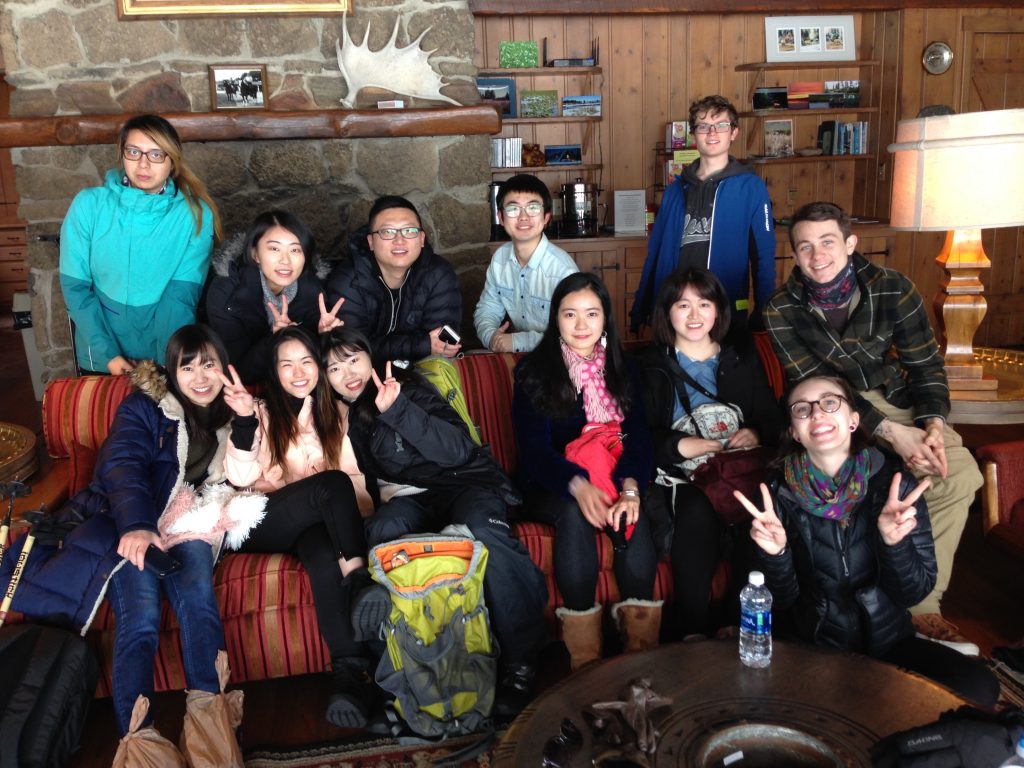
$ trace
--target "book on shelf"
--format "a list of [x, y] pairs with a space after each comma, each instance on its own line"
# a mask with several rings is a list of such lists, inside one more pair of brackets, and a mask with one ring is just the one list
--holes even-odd
[[689, 121], [674, 121], [666, 123], [665, 142], [665, 149], [669, 151], [677, 149], [682, 149], [695, 146], [694, 140], [689, 128]]
[[523, 141], [521, 137], [502, 137], [491, 139], [491, 166], [495, 168], [504, 168], [521, 167], [522, 161]]
[[527, 118], [557, 117], [559, 112], [559, 99], [557, 90], [525, 90], [521, 90], [519, 117]]
[[860, 106], [860, 80], [844, 80], [842, 81], [825, 81], [823, 90], [831, 96], [831, 106], [834, 108], [855, 108]]
[[587, 116], [592, 117], [601, 116], [601, 96], [598, 94], [594, 95], [583, 95], [565, 96], [561, 98], [562, 115], [568, 117], [572, 116], [581, 117]]
[[825, 155], [861, 155], [868, 153], [870, 130], [870, 123], [866, 121], [859, 121], [843, 122], [828, 120], [819, 124], [817, 145]]
[[790, 83], [787, 87], [787, 99], [788, 109], [809, 109], [809, 98], [811, 93], [823, 93], [825, 84], [821, 81], [797, 81]]
[[535, 68], [539, 66], [539, 56], [538, 45], [536, 41], [499, 41], [499, 68]]

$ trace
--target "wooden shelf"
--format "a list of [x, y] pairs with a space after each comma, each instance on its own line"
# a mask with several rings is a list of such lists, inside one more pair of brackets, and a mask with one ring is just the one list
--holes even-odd
[[536, 76], [569, 75], [585, 75], [602, 74], [601, 66], [571, 66], [569, 67], [542, 67], [520, 68], [494, 68], [482, 69], [478, 71], [478, 76]]
[[770, 109], [739, 112], [738, 116], [742, 118], [770, 118], [790, 116], [830, 115], [841, 114], [875, 113], [879, 112], [879, 107], [848, 107], [846, 108], [808, 109]]
[[492, 175], [507, 173], [548, 173], [567, 172], [589, 170], [596, 170], [602, 168], [602, 164], [596, 163], [581, 163], [577, 164], [534, 166], [498, 167], [491, 166], [491, 171]]
[[742, 72], [750, 72], [784, 70], [799, 70], [836, 68], [840, 69], [870, 66], [876, 66], [880, 65], [880, 60], [855, 60], [851, 61], [818, 61], [770, 62], [747, 63], [736, 65], [733, 71]]
[[598, 123], [603, 119], [599, 116], [571, 116], [569, 117], [560, 116], [556, 117], [520, 118], [502, 119], [502, 125], [533, 124], [542, 124], [546, 123], [555, 124], [582, 123]]
[[782, 163], [807, 163], [841, 161], [851, 161], [876, 158], [878, 156], [872, 152], [867, 154], [845, 155], [816, 155], [810, 156], [796, 155], [776, 157], [748, 156], [745, 160], [752, 164], [758, 165]]

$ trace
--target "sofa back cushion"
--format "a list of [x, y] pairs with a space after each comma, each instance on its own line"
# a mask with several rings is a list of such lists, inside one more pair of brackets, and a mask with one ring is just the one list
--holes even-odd
[[488, 444], [494, 457], [507, 473], [514, 474], [517, 464], [517, 450], [512, 420], [513, 369], [522, 355], [517, 353], [487, 353], [466, 355], [456, 361], [471, 417], [480, 429], [484, 442]]
[[72, 455], [76, 444], [97, 450], [105, 439], [119, 404], [132, 390], [128, 376], [103, 376], [93, 375], [74, 378], [56, 379], [48, 384], [44, 393], [42, 406], [44, 434], [49, 455], [54, 458], [67, 458]]

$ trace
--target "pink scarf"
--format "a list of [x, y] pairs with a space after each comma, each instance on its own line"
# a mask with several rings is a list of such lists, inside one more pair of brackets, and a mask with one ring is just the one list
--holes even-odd
[[606, 351], [603, 345], [597, 344], [590, 358], [583, 358], [562, 342], [561, 347], [563, 359], [567, 367], [570, 378], [577, 392], [582, 392], [586, 417], [589, 422], [606, 423], [614, 421], [619, 422], [623, 421], [623, 415], [617, 403], [608, 390], [604, 377]]

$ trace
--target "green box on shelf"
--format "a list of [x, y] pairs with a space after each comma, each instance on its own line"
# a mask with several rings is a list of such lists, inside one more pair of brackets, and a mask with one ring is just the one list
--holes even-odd
[[536, 41], [499, 41], [499, 68], [530, 68], [539, 66], [539, 58], [538, 45]]

